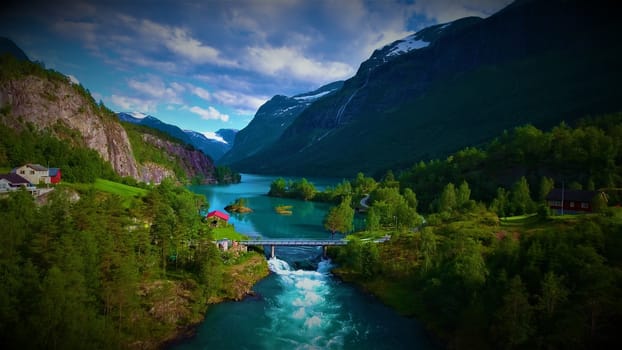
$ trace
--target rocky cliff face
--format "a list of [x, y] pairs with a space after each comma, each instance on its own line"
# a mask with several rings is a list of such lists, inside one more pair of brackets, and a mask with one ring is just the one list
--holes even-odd
[[[212, 160], [199, 150], [189, 149], [180, 144], [160, 139], [152, 135], [146, 134], [142, 136], [145, 141], [164, 151], [172, 157], [175, 157], [181, 160], [181, 166], [188, 179], [197, 177], [202, 178], [202, 183], [217, 183], [214, 174], [214, 165]], [[143, 181], [148, 182], [159, 182], [166, 177], [174, 176], [174, 173], [169, 169], [151, 163], [144, 164], [141, 172]]]
[[138, 179], [140, 175], [127, 134], [121, 125], [94, 108], [87, 98], [78, 92], [69, 81], [65, 82], [53, 81], [34, 76], [27, 76], [20, 79], [11, 80], [0, 83], [0, 106], [10, 106], [11, 114], [16, 118], [14, 127], [18, 127], [19, 119], [31, 123], [41, 129], [60, 123], [67, 127], [78, 131], [82, 136], [83, 141], [86, 146], [97, 151], [103, 159], [111, 163], [116, 172], [122, 176], [129, 176]]
[[[129, 176], [141, 181], [158, 183], [167, 177], [175, 177], [173, 170], [159, 164], [148, 162], [138, 165], [127, 133], [114, 114], [100, 109], [83, 89], [73, 85], [68, 79], [50, 78], [46, 79], [39, 76], [27, 75], [16, 78], [0, 81], [0, 107], [8, 109], [13, 117], [7, 121], [10, 127], [21, 129], [26, 121], [40, 129], [48, 129], [56, 132], [58, 136], [81, 144], [98, 152], [102, 158], [110, 163], [115, 171], [121, 176]], [[213, 161], [199, 151], [186, 149], [180, 144], [162, 140], [152, 135], [145, 134], [143, 139], [163, 150], [174, 160], [179, 162], [188, 179], [202, 178], [204, 183], [215, 183]], [[73, 130], [69, 136], [58, 130]]]

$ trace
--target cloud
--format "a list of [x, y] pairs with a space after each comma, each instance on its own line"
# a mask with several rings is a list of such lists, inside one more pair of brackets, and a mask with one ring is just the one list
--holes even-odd
[[209, 120], [220, 120], [226, 123], [229, 119], [229, 115], [220, 112], [214, 108], [215, 107], [210, 106], [206, 109], [197, 106], [189, 107], [189, 111], [200, 116], [202, 119]]
[[227, 106], [240, 108], [248, 110], [257, 110], [261, 105], [265, 103], [268, 98], [263, 96], [260, 97], [248, 95], [242, 93], [231, 91], [226, 91], [222, 90], [213, 93], [213, 98], [218, 102]]
[[346, 78], [350, 76], [354, 73], [354, 69], [346, 63], [327, 60], [319, 60], [307, 57], [304, 52], [292, 47], [252, 47], [247, 50], [248, 58], [248, 62], [253, 70], [261, 72], [268, 75], [274, 76], [286, 74], [296, 79], [306, 81], [311, 81], [317, 83], [324, 83]]
[[182, 84], [174, 82], [168, 85], [160, 78], [156, 76], [149, 76], [146, 80], [130, 79], [127, 82], [127, 86], [137, 92], [142, 96], [151, 99], [157, 99], [159, 102], [164, 103], [181, 104], [182, 102], [181, 94], [185, 89]]
[[460, 1], [450, 0], [417, 0], [414, 4], [415, 11], [439, 23], [449, 22], [460, 18], [469, 16], [488, 17], [512, 2], [512, 0], [464, 0]]
[[122, 96], [114, 94], [109, 98], [112, 104], [117, 106], [121, 109], [119, 110], [128, 111], [155, 112], [156, 108], [156, 102], [152, 100], [148, 100], [132, 97]]
[[143, 39], [151, 43], [162, 45], [180, 58], [182, 58], [194, 63], [204, 64], [206, 63], [221, 66], [233, 67], [238, 65], [235, 61], [226, 59], [221, 56], [220, 50], [211, 46], [205, 44], [196, 38], [192, 36], [188, 30], [178, 26], [171, 26], [160, 24], [148, 19], [139, 20], [133, 17], [125, 15], [119, 15], [121, 21], [136, 32]]
[[202, 99], [207, 101], [211, 101], [211, 94], [206, 90], [200, 87], [195, 86], [191, 85], [190, 87], [190, 91], [195, 95]]

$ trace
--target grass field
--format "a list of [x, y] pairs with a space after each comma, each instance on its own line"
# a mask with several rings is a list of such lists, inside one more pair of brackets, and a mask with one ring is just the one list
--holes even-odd
[[240, 241], [238, 240], [244, 240], [248, 239], [248, 237], [237, 232], [236, 232], [234, 227], [232, 226], [228, 226], [226, 227], [218, 227], [213, 229], [213, 238], [216, 240], [227, 238], [228, 239]]
[[84, 192], [93, 189], [99, 191], [116, 195], [122, 198], [122, 206], [125, 208], [129, 208], [133, 199], [139, 197], [145, 196], [148, 190], [136, 187], [135, 187], [104, 179], [97, 179], [93, 184], [77, 183], [67, 183], [65, 182], [59, 186], [66, 186], [75, 189], [75, 190]]
[[107, 180], [101, 179], [97, 179], [93, 185], [93, 189], [94, 188], [101, 191], [110, 193], [118, 195], [124, 197], [131, 197], [142, 196], [146, 194], [147, 190], [140, 188], [127, 185]]

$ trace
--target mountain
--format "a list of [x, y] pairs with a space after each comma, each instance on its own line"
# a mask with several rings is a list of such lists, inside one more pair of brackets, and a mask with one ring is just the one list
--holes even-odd
[[[173, 177], [179, 180], [201, 179], [205, 183], [215, 182], [213, 161], [199, 151], [191, 149], [175, 140], [157, 135], [155, 129], [143, 130], [130, 130], [121, 125], [115, 114], [104, 106], [97, 104], [89, 92], [80, 85], [73, 84], [67, 76], [55, 71], [45, 69], [41, 64], [24, 60], [18, 60], [11, 55], [0, 56], [0, 123], [17, 133], [25, 129], [31, 129], [51, 134], [76, 148], [86, 148], [96, 151], [103, 160], [109, 163], [114, 171], [120, 176], [125, 176], [146, 182], [159, 182], [166, 177]], [[15, 154], [0, 149], [0, 166], [9, 167], [17, 165], [8, 163]], [[54, 154], [54, 149], [44, 150], [40, 154]], [[44, 162], [50, 159], [28, 159], [27, 161]], [[72, 166], [79, 170], [80, 165], [79, 161]], [[24, 154], [36, 154], [25, 149]]]
[[29, 61], [29, 59], [22, 49], [17, 46], [13, 41], [9, 39], [4, 37], [0, 37], [0, 56], [5, 54], [9, 54], [16, 58], [19, 61]]
[[281, 95], [277, 95], [273, 97], [259, 108], [251, 122], [243, 129], [239, 131], [235, 137], [235, 141], [231, 150], [220, 159], [220, 163], [225, 164], [236, 164], [246, 158], [254, 155], [275, 142], [297, 117], [315, 101], [321, 97], [329, 95], [341, 88], [344, 82], [338, 81], [323, 86], [313, 91], [296, 95], [291, 97]]
[[189, 136], [191, 145], [209, 155], [217, 162], [218, 162], [226, 152], [230, 150], [234, 141], [237, 130], [233, 129], [220, 129], [214, 133], [201, 133], [190, 130], [183, 130]]
[[420, 160], [443, 157], [465, 146], [480, 144], [513, 127], [530, 123], [545, 130], [563, 120], [570, 122], [586, 115], [619, 111], [622, 107], [622, 90], [617, 87], [622, 75], [622, 42], [617, 38], [618, 22], [613, 1], [552, 0], [548, 1], [523, 0], [515, 2], [486, 19], [468, 18], [428, 28], [376, 51], [360, 67], [355, 76], [345, 82], [340, 90], [320, 98], [303, 110], [274, 143], [232, 164], [233, 169], [245, 172], [311, 175], [352, 176], [359, 171], [375, 175], [390, 168], [396, 170], [408, 167]]
[[219, 133], [225, 134], [230, 141], [231, 139], [231, 134], [235, 135], [235, 130], [229, 129], [222, 129], [213, 134], [213, 138], [207, 138], [204, 134], [190, 130], [184, 130], [174, 125], [163, 122], [155, 117], [141, 113], [135, 112], [130, 113], [124, 112], [117, 113], [119, 120], [130, 123], [149, 127], [163, 132], [180, 141], [201, 151], [216, 161], [222, 157], [231, 147], [231, 142], [229, 142], [223, 137]]

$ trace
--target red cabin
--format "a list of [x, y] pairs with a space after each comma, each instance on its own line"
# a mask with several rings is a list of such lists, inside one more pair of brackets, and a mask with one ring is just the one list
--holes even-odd
[[604, 193], [600, 193], [596, 191], [581, 190], [556, 189], [551, 190], [547, 196], [546, 199], [550, 208], [557, 212], [561, 212], [563, 207], [563, 213], [570, 214], [582, 212], [592, 212], [593, 210], [592, 203], [597, 195], [604, 195]]
[[229, 218], [229, 215], [220, 211], [216, 210], [208, 213], [206, 216], [207, 221], [210, 222], [213, 226], [217, 226], [219, 222], [224, 222], [224, 223], [228, 222]]

